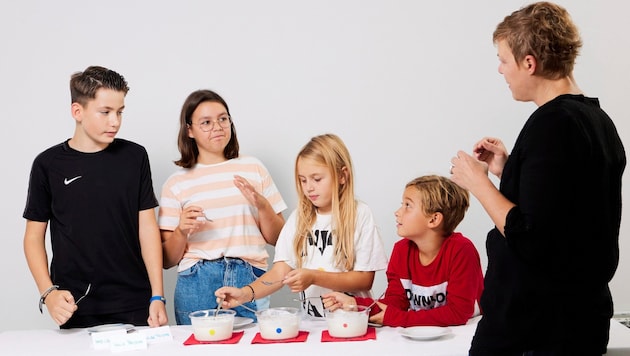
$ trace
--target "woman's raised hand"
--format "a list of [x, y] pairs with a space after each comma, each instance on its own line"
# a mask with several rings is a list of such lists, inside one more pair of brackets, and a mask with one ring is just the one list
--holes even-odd
[[474, 145], [473, 152], [474, 157], [478, 160], [484, 162], [488, 165], [488, 171], [496, 176], [500, 178], [506, 162], [509, 156], [507, 150], [501, 140], [497, 138], [485, 137]]

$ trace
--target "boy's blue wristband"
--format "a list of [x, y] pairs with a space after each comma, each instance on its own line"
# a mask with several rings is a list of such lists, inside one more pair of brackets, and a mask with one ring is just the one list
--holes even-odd
[[150, 303], [154, 301], [162, 301], [165, 305], [166, 303], [166, 299], [162, 296], [156, 295], [158, 296], [152, 296], [150, 299]]

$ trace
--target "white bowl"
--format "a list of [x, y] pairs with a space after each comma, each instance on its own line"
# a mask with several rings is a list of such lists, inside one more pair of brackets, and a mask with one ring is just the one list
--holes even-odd
[[270, 340], [279, 340], [293, 338], [299, 334], [300, 320], [299, 308], [285, 307], [279, 307], [277, 308], [271, 308], [256, 312], [260, 333], [262, 338]]
[[232, 336], [233, 330], [234, 319], [236, 312], [230, 309], [220, 309], [215, 317], [216, 309], [207, 309], [193, 312], [189, 314], [191, 321], [195, 338], [200, 341], [219, 341], [228, 339]]
[[365, 306], [347, 305], [333, 311], [326, 310], [326, 317], [329, 333], [332, 337], [345, 338], [356, 337], [365, 335], [367, 331], [370, 308]]

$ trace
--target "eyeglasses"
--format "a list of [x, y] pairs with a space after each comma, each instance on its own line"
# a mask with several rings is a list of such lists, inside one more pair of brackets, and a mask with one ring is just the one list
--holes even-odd
[[[231, 123], [231, 117], [226, 115], [227, 116], [222, 116], [216, 119], [217, 120], [204, 119], [197, 123], [196, 123], [200, 128], [203, 132], [208, 132], [214, 128], [216, 122], [216, 124], [217, 124], [222, 128], [226, 129], [230, 127]], [[192, 122], [188, 124], [191, 125], [196, 124]]]

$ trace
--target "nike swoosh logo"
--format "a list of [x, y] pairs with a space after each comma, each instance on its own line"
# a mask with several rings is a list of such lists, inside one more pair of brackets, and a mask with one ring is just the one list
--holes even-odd
[[67, 185], [68, 185], [76, 180], [80, 178], [82, 178], [82, 176], [77, 176], [75, 177], [70, 179], [66, 178], [64, 180], [64, 184]]

